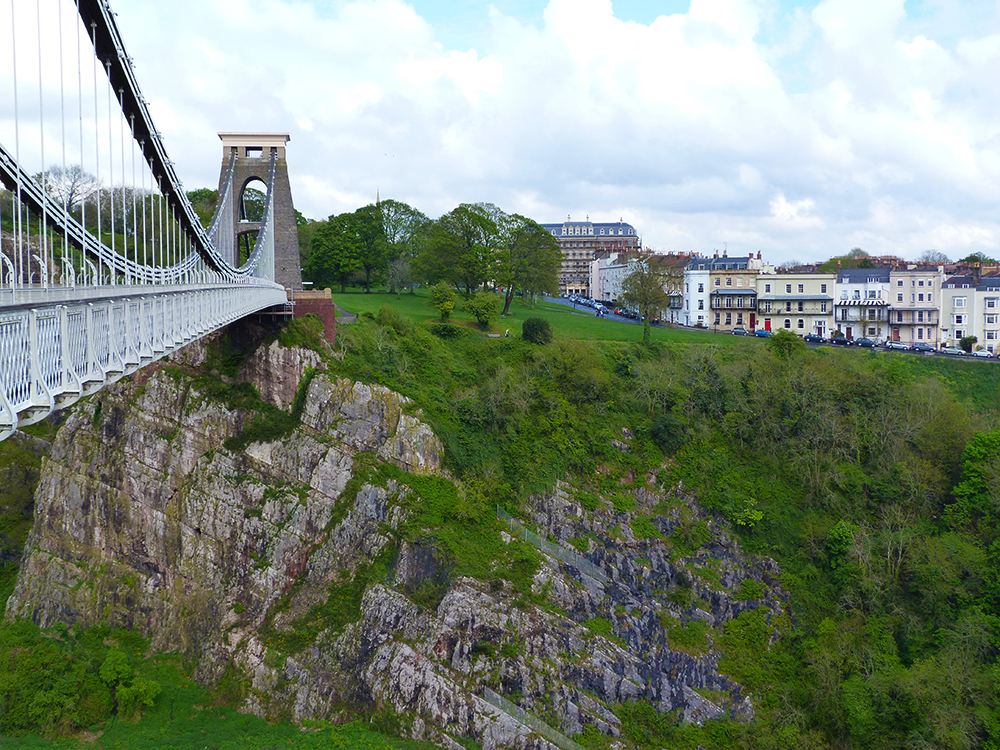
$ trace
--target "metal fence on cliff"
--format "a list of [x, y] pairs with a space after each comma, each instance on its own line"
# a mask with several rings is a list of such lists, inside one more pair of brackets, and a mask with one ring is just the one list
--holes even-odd
[[497, 505], [497, 518], [507, 524], [509, 528], [517, 537], [534, 546], [545, 554], [558, 559], [562, 561], [603, 584], [608, 583], [608, 578], [602, 570], [580, 554], [575, 550], [568, 549], [543, 538], [535, 532], [531, 531], [505, 511]]
[[525, 711], [510, 701], [504, 698], [489, 688], [484, 688], [483, 699], [505, 712], [524, 725], [535, 731], [563, 750], [585, 750], [582, 746], [559, 732], [537, 717], [530, 713]]

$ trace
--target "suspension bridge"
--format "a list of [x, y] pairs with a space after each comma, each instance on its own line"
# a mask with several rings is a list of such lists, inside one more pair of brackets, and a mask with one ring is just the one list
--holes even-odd
[[286, 305], [291, 291], [301, 288], [297, 232], [285, 157], [287, 133], [220, 133], [223, 155], [216, 210], [206, 229], [189, 200], [153, 123], [107, 0], [9, 0], [10, 34], [0, 40], [0, 147], [0, 408], [0, 440], [198, 338], [252, 313]]

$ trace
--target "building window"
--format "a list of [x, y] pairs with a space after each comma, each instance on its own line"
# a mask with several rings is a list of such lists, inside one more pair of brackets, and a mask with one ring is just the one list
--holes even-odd
[[917, 339], [922, 341], [923, 337], [923, 328], [918, 328], [917, 331]]
[[730, 313], [726, 313], [725, 325], [727, 325], [727, 326], [732, 324], [732, 314]]
[[930, 293], [928, 293], [927, 296], [927, 301], [928, 303], [932, 303], [933, 301], [933, 295]]
[[897, 285], [898, 287], [902, 287], [904, 283], [902, 279], [900, 279], [897, 281]]
[[821, 293], [826, 294], [827, 292], [827, 284], [823, 283], [825, 284], [821, 284]]
[[986, 340], [992, 341], [997, 340], [997, 330], [987, 330], [984, 335]]
[[718, 313], [715, 313], [714, 324], [717, 325], [720, 323], [721, 313], [716, 312]]
[[717, 287], [721, 285], [721, 279], [718, 277], [716, 277], [715, 280], [715, 286], [717, 286]]
[[828, 311], [827, 308], [827, 303], [828, 302], [825, 301], [821, 302], [821, 312], [825, 313]]
[[761, 307], [761, 312], [770, 313], [771, 311], [771, 301], [763, 301]]
[[897, 312], [897, 322], [901, 323], [904, 322], [903, 317], [903, 313], [901, 312]]
[[798, 321], [797, 325], [798, 329], [804, 329], [804, 319], [799, 318]]
[[737, 277], [737, 285], [738, 287], [742, 287], [743, 285], [743, 277]]
[[902, 303], [903, 301], [903, 295], [904, 294], [900, 293], [898, 294], [897, 295], [897, 302]]
[[876, 328], [872, 326], [871, 325], [868, 329], [868, 335], [871, 336], [875, 336], [876, 334]]
[[699, 283], [698, 286], [698, 293], [703, 293], [704, 291], [704, 287], [703, 283]]
[[918, 300], [919, 302], [923, 302], [924, 300], [924, 295], [925, 294], [922, 293], [918, 294]]
[[957, 325], [962, 325], [965, 321], [965, 316], [961, 314], [953, 315], [953, 323]]
[[876, 311], [871, 309], [869, 310], [868, 311], [868, 321], [872, 321], [876, 320]]
[[725, 307], [730, 308], [732, 307], [732, 298], [727, 296], [725, 299]]
[[918, 285], [919, 287], [923, 287], [924, 285], [924, 280], [919, 280]]
[[995, 324], [997, 321], [997, 314], [987, 314], [985, 317], [985, 323], [990, 324]]
[[726, 285], [727, 287], [731, 287], [732, 285], [732, 279], [731, 277], [727, 277], [726, 280]]
[[798, 284], [797, 290], [798, 288], [798, 293], [800, 294], [804, 293], [804, 285], [802, 284]]
[[984, 303], [985, 308], [992, 309], [998, 307], [998, 298], [985, 298]]
[[791, 284], [786, 284], [786, 293], [788, 293], [790, 294], [792, 290], [792, 288]]
[[737, 313], [737, 325], [742, 325], [743, 323], [743, 317], [742, 313]]
[[867, 293], [867, 298], [870, 299], [875, 299], [877, 298], [875, 290], [868, 290]]
[[924, 322], [924, 312], [922, 311], [918, 311], [917, 318], [917, 322], [921, 322], [920, 323]]
[[786, 301], [785, 304], [785, 311], [789, 313], [792, 309], [792, 304], [790, 301]]
[[798, 311], [801, 312], [803, 311], [803, 304], [805, 304], [801, 301], [800, 300], [797, 304]]
[[770, 283], [766, 283], [765, 286], [765, 293], [770, 293], [771, 291], [771, 285]]
[[964, 329], [955, 329], [954, 333], [955, 339], [960, 339], [965, 337], [965, 333]]
[[787, 329], [791, 329], [791, 320], [789, 319], [785, 319], [784, 322], [784, 328]]
[[965, 308], [967, 299], [966, 297], [955, 297], [953, 300], [953, 308]]
[[703, 310], [704, 308], [704, 300], [699, 299], [701, 300], [698, 300], [698, 310]]

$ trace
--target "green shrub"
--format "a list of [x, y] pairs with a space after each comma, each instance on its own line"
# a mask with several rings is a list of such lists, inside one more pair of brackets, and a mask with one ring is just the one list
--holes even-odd
[[477, 320], [481, 328], [486, 329], [494, 321], [498, 318], [502, 305], [500, 297], [493, 293], [480, 291], [476, 293], [464, 303], [464, 309]]
[[663, 538], [663, 535], [647, 516], [639, 516], [631, 520], [631, 527], [637, 538], [644, 539], [656, 539]]
[[636, 500], [632, 495], [621, 493], [615, 493], [611, 498], [612, 505], [614, 509], [615, 513], [626, 513], [635, 509], [638, 504]]
[[526, 341], [542, 345], [550, 343], [553, 337], [551, 326], [547, 320], [536, 317], [530, 317], [523, 322], [522, 327], [522, 338]]
[[683, 421], [672, 413], [668, 413], [659, 416], [653, 421], [650, 431], [651, 438], [658, 448], [666, 455], [672, 455], [682, 446], [686, 438], [686, 428]]

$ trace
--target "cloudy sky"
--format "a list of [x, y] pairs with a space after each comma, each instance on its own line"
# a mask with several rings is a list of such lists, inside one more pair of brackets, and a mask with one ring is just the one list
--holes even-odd
[[1000, 251], [1000, 0], [497, 0], [492, 3], [469, 0], [112, 0], [120, 29], [157, 125], [187, 187], [216, 186], [221, 155], [217, 131], [289, 131], [288, 159], [295, 204], [307, 217], [322, 218], [370, 203], [378, 192], [437, 216], [463, 202], [488, 201], [544, 222], [578, 219], [629, 221], [654, 250], [761, 252], [773, 262], [821, 259], [855, 248], [913, 258], [931, 248], [956, 258], [975, 251]]

